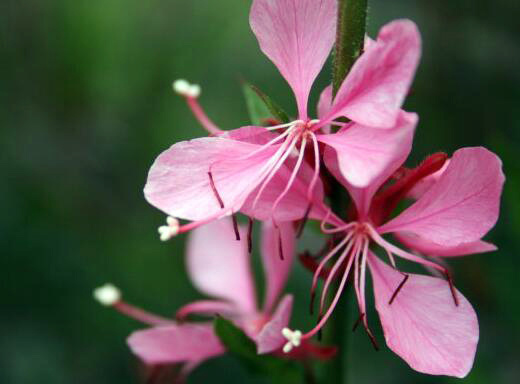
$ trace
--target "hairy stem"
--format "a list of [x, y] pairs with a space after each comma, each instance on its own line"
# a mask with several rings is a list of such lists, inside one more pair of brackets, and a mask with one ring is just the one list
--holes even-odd
[[[365, 35], [368, 0], [338, 0], [338, 9], [337, 30], [333, 66], [333, 98], [335, 96], [348, 73], [363, 50]], [[335, 310], [335, 312], [329, 321], [330, 327], [326, 336], [327, 342], [339, 346], [338, 355], [331, 363], [323, 382], [346, 384], [348, 380], [348, 334], [350, 320], [349, 311], [350, 304], [347, 300], [347, 295], [343, 295]], [[349, 201], [348, 197], [341, 193], [341, 185], [335, 184], [331, 196], [331, 204], [334, 210], [341, 210], [344, 215]]]
[[338, 0], [338, 13], [336, 39], [333, 68], [333, 95], [335, 96], [346, 76], [356, 60], [362, 52], [364, 44], [367, 12], [367, 6], [368, 0]]

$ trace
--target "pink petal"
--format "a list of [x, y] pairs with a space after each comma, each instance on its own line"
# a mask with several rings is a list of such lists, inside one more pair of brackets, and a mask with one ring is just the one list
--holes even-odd
[[391, 305], [389, 301], [393, 293], [403, 279], [403, 275], [372, 255], [369, 261], [373, 279], [376, 308], [379, 314], [388, 347], [401, 357], [414, 369], [420, 372], [435, 375], [446, 375], [462, 378], [468, 374], [473, 364], [479, 335], [478, 321], [472, 306], [462, 294], [457, 291], [459, 305], [455, 307], [448, 283], [444, 280], [427, 276], [411, 274]]
[[207, 295], [231, 301], [245, 314], [256, 311], [256, 305], [254, 285], [251, 273], [245, 229], [241, 228], [241, 241], [236, 240], [231, 221], [228, 217], [197, 228], [191, 232], [187, 242], [186, 261], [189, 276], [196, 288]]
[[[262, 226], [262, 234], [261, 251], [266, 281], [266, 292], [264, 308], [264, 312], [269, 313], [282, 291], [284, 287], [293, 264], [293, 259], [295, 247], [295, 233], [292, 222], [283, 222], [279, 224], [277, 229], [270, 221], [265, 221]], [[281, 240], [284, 260], [281, 259], [279, 247]]]
[[436, 184], [426, 191], [419, 200], [395, 218], [380, 228], [380, 233], [396, 232], [410, 232], [437, 244], [444, 246], [457, 246], [461, 244], [477, 241], [493, 227], [498, 217], [501, 191], [504, 181], [500, 159], [493, 153], [482, 147], [462, 148], [455, 152], [448, 167]]
[[408, 197], [412, 198], [417, 200], [418, 199], [439, 180], [440, 176], [444, 173], [447, 168], [449, 164], [450, 160], [448, 159], [444, 164], [442, 168], [436, 172], [424, 178], [417, 183], [408, 194]]
[[222, 132], [224, 133], [218, 136], [222, 138], [227, 138], [235, 140], [242, 141], [253, 144], [265, 144], [277, 136], [274, 132], [268, 131], [265, 127], [253, 126], [245, 126], [240, 128]]
[[409, 248], [429, 256], [449, 257], [462, 256], [483, 253], [497, 250], [496, 246], [490, 243], [481, 240], [473, 241], [475, 242], [461, 243], [460, 245], [449, 247], [442, 246], [420, 237], [416, 235], [404, 232], [393, 233], [398, 240]]
[[368, 212], [370, 201], [373, 195], [392, 173], [403, 164], [411, 150], [415, 128], [418, 119], [416, 114], [401, 111], [394, 128], [386, 130], [371, 128], [353, 123], [348, 125], [336, 134], [321, 135], [317, 138], [327, 145], [324, 155], [325, 164], [334, 176], [348, 188], [361, 215]]
[[381, 29], [376, 42], [368, 45], [365, 51], [354, 65], [337, 93], [333, 107], [325, 119], [326, 123], [340, 116], [345, 116], [358, 123], [369, 126], [383, 128], [390, 128], [394, 125], [413, 78], [420, 57], [421, 45], [420, 35], [415, 24], [408, 20], [397, 20], [386, 25]]
[[182, 324], [178, 325], [161, 326], [135, 332], [131, 334], [127, 340], [129, 346], [134, 354], [146, 363], [151, 365], [156, 364], [165, 364], [181, 362], [198, 362], [224, 353], [224, 349], [210, 324]]
[[174, 145], [159, 156], [150, 169], [147, 182], [144, 191], [146, 199], [153, 205], [172, 216], [190, 220], [203, 220], [222, 211], [215, 193], [212, 189], [208, 172], [211, 170], [215, 186], [226, 208], [238, 211], [250, 192], [257, 186], [262, 167], [276, 149], [275, 145], [253, 156], [244, 158], [258, 148], [258, 145], [224, 138], [210, 137], [180, 142]]
[[[319, 101], [317, 107], [318, 119], [325, 117], [331, 108], [332, 104], [332, 86], [330, 85], [324, 89], [320, 95]], [[321, 128], [324, 133], [330, 133], [330, 124]]]
[[286, 340], [282, 334], [282, 329], [288, 326], [292, 310], [293, 298], [291, 295], [286, 295], [281, 301], [271, 319], [262, 329], [256, 339], [258, 354], [264, 354], [272, 352], [282, 347]]
[[207, 315], [211, 316], [220, 315], [225, 315], [229, 317], [234, 317], [237, 313], [237, 307], [233, 304], [226, 301], [210, 300], [197, 300], [181, 307], [176, 313], [176, 318], [180, 321], [186, 318], [187, 316], [195, 314], [198, 315]]
[[329, 55], [335, 38], [336, 12], [337, 7], [336, 0], [253, 0], [250, 16], [250, 25], [258, 40], [262, 51], [266, 54], [277, 67], [292, 88], [295, 94], [301, 119], [307, 118], [307, 100], [313, 83]]

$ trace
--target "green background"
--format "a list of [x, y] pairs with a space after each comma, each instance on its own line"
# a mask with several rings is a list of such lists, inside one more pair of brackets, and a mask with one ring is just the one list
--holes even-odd
[[[91, 289], [109, 280], [119, 285], [128, 301], [165, 315], [200, 295], [192, 288], [184, 272], [183, 235], [166, 244], [159, 242], [156, 230], [165, 216], [144, 202], [142, 191], [147, 171], [156, 155], [176, 141], [205, 135], [181, 100], [171, 90], [171, 81], [181, 76], [202, 85], [201, 101], [210, 116], [222, 127], [232, 129], [248, 123], [239, 80], [241, 76], [256, 84], [294, 114], [294, 101], [283, 79], [259, 50], [248, 25], [249, 1], [113, 0], [3, 1], [0, 5], [0, 267], [0, 383], [138, 383], [140, 367], [125, 345], [125, 337], [141, 325], [93, 302]], [[502, 156], [507, 178], [500, 221], [487, 238], [499, 245], [500, 251], [452, 261], [458, 286], [479, 313], [481, 336], [475, 367], [464, 383], [520, 383], [520, 308], [518, 254], [520, 243], [520, 113], [520, 54], [517, 3], [513, 0], [395, 0], [370, 2], [368, 26], [372, 37], [383, 23], [396, 18], [410, 18], [418, 24], [424, 41], [423, 56], [406, 108], [421, 115], [410, 165], [436, 150], [451, 152], [461, 146], [484, 145]], [[386, 348], [375, 353], [361, 331], [351, 338], [345, 364], [353, 383], [451, 383], [459, 380], [419, 375]], [[228, 382], [257, 382], [229, 356], [207, 362], [191, 376], [190, 383], [205, 383], [222, 376]], [[297, 295], [296, 323], [310, 324], [307, 305], [310, 276], [298, 265], [288, 289]], [[329, 78], [328, 66], [315, 86], [312, 105]], [[383, 342], [380, 328], [375, 328], [378, 339]], [[377, 324], [375, 313], [370, 313], [372, 323]]]

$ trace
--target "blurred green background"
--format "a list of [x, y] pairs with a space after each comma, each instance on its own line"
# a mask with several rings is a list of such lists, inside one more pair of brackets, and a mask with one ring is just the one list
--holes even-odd
[[[233, 128], [246, 124], [248, 119], [239, 81], [241, 75], [259, 86], [291, 111], [295, 109], [290, 91], [272, 64], [261, 54], [248, 25], [249, 0], [200, 1], [174, 0], [84, 0], [70, 1], [4, 0], [0, 5], [0, 168], [3, 179], [0, 183], [0, 287], [0, 383], [139, 383], [139, 366], [126, 347], [125, 337], [141, 325], [93, 302], [91, 289], [109, 280], [120, 287], [128, 301], [165, 315], [199, 295], [190, 285], [184, 272], [183, 235], [166, 244], [159, 242], [156, 230], [165, 217], [145, 202], [141, 193], [148, 169], [156, 155], [176, 141], [206, 134], [191, 116], [182, 99], [171, 92], [171, 81], [182, 76], [203, 86], [201, 101], [210, 116], [222, 127]], [[424, 40], [423, 57], [406, 108], [419, 113], [421, 119], [410, 164], [437, 150], [451, 151], [461, 146], [485, 145], [503, 158], [507, 179], [499, 224], [487, 238], [500, 246], [498, 252], [452, 261], [458, 285], [479, 313], [481, 336], [475, 367], [464, 383], [520, 383], [520, 303], [518, 253], [520, 246], [520, 79], [519, 13], [515, 0], [370, 0], [369, 31], [373, 37], [382, 24], [396, 18], [410, 18], [418, 24]], [[351, 338], [350, 352], [344, 362], [354, 383], [451, 383], [459, 380], [419, 375], [385, 348], [375, 353], [361, 331]], [[191, 376], [190, 383], [204, 383], [226, 373], [226, 382], [257, 382], [229, 356], [207, 362]], [[288, 289], [297, 294], [296, 323], [308, 324], [307, 301], [310, 276], [298, 265]], [[327, 67], [313, 92], [313, 101], [329, 79]], [[381, 330], [377, 328], [377, 336], [382, 343]]]

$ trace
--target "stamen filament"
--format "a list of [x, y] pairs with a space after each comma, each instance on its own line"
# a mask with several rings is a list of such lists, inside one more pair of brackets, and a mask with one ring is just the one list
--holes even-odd
[[290, 139], [290, 143], [286, 149], [285, 149], [283, 154], [269, 171], [262, 184], [253, 202], [253, 209], [256, 205], [263, 192], [268, 184], [282, 166], [294, 148], [298, 139], [299, 138], [295, 137]]
[[343, 275], [339, 286], [335, 296], [332, 302], [324, 316], [323, 316], [319, 322], [313, 329], [302, 336], [302, 339], [308, 339], [314, 336], [323, 326], [327, 321], [334, 309], [342, 293], [350, 271], [352, 264], [353, 258], [350, 258], [347, 264], [347, 266]]
[[224, 132], [209, 118], [200, 105], [196, 97], [189, 96], [185, 96], [185, 99], [192, 112], [195, 117], [199, 122], [210, 134], [214, 135], [218, 135]]
[[286, 195], [289, 191], [292, 186], [303, 161], [305, 152], [306, 142], [306, 138], [304, 137], [301, 142], [300, 151], [296, 164], [293, 169], [290, 178], [281, 194], [279, 195], [272, 206], [271, 211], [273, 215], [274, 212], [280, 202]]
[[[342, 265], [344, 261], [349, 255], [352, 248], [354, 244], [354, 241], [350, 241], [346, 246], [342, 253], [334, 265], [329, 274], [323, 286], [320, 301], [320, 307], [319, 314], [322, 314], [325, 301], [327, 292], [332, 281], [338, 269]], [[353, 258], [354, 253], [350, 254]]]

